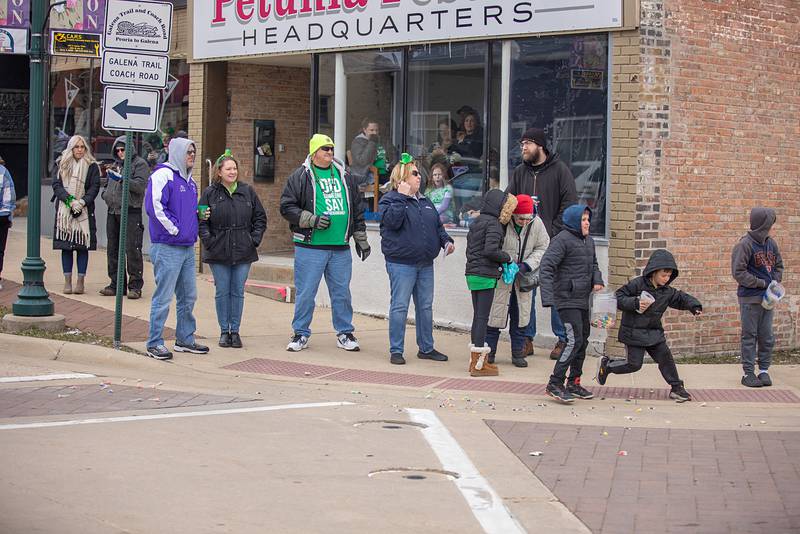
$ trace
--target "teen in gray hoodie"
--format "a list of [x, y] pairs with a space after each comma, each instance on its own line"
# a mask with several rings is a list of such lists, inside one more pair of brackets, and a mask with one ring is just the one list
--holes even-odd
[[768, 373], [775, 341], [772, 328], [773, 310], [766, 309], [761, 305], [766, 289], [772, 281], [778, 282], [782, 281], [783, 263], [777, 244], [770, 236], [771, 230], [776, 220], [775, 210], [768, 208], [756, 207], [750, 211], [750, 230], [734, 247], [732, 253], [732, 276], [739, 284], [737, 294], [739, 301], [742, 331], [741, 336], [741, 356], [744, 374], [742, 384], [749, 387], [771, 386], [772, 382]]

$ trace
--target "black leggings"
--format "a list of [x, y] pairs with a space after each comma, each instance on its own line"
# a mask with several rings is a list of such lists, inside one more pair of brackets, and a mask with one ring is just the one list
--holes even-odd
[[486, 340], [487, 329], [494, 293], [494, 288], [490, 289], [471, 291], [472, 302], [473, 306], [473, 319], [471, 329], [471, 342], [476, 347], [483, 347]]
[[658, 365], [660, 371], [666, 382], [672, 386], [682, 386], [683, 382], [680, 380], [674, 360], [670, 350], [666, 342], [663, 341], [655, 345], [646, 347], [636, 346], [626, 346], [627, 360], [617, 359], [608, 363], [608, 372], [615, 374], [626, 374], [635, 372], [641, 369], [643, 362], [645, 351], [649, 354]]

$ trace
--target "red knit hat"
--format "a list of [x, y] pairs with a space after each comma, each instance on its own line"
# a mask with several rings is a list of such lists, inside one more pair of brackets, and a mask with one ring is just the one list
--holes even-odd
[[533, 214], [534, 210], [534, 203], [532, 197], [528, 195], [524, 194], [516, 194], [517, 204], [516, 208], [513, 213], [516, 214]]

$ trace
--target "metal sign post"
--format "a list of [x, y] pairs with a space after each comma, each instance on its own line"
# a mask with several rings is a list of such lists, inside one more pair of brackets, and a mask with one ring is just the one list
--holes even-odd
[[122, 299], [126, 282], [126, 249], [130, 177], [133, 154], [133, 132], [153, 132], [158, 130], [162, 109], [161, 92], [167, 85], [169, 73], [169, 50], [173, 7], [171, 3], [129, 0], [109, 0], [107, 8], [101, 76], [101, 80], [104, 85], [103, 116], [102, 125], [105, 130], [124, 130], [126, 134], [125, 155], [124, 159], [117, 273], [114, 331], [114, 347], [118, 349], [121, 345], [122, 313]]

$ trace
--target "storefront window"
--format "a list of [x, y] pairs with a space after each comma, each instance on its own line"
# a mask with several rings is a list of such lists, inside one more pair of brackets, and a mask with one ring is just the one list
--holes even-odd
[[479, 207], [480, 196], [485, 189], [486, 139], [485, 85], [488, 42], [474, 43], [451, 43], [415, 46], [409, 50], [408, 111], [407, 149], [422, 163], [426, 181], [426, 193], [441, 210], [440, 215], [444, 224], [467, 226]]
[[522, 161], [517, 141], [527, 128], [535, 127], [545, 129], [549, 142], [548, 150], [567, 163], [575, 178], [579, 202], [589, 205], [594, 211], [591, 234], [604, 236], [606, 232], [606, 188], [608, 63], [608, 40], [606, 35], [588, 35], [540, 38], [514, 41], [512, 50], [509, 134], [509, 165], [512, 169]]

